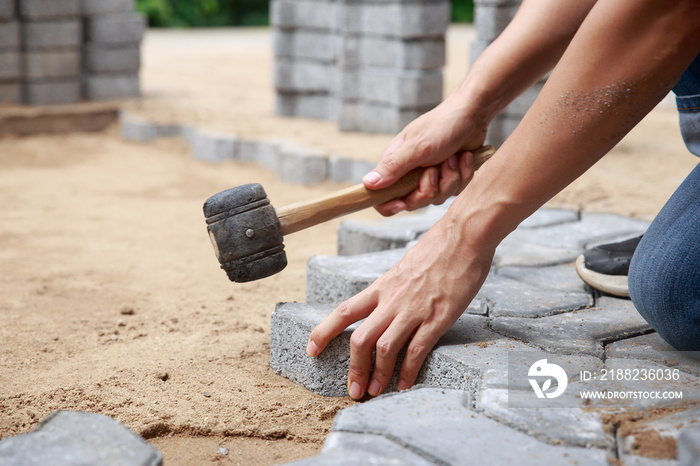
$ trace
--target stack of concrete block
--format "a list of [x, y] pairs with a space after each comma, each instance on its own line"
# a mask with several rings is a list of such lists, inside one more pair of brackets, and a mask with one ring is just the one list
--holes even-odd
[[20, 24], [16, 17], [15, 0], [0, 0], [0, 103], [10, 103], [15, 104], [21, 102], [21, 83], [23, 75], [23, 71], [21, 49], [21, 31]]
[[442, 100], [443, 92], [442, 66], [445, 62], [445, 33], [449, 22], [450, 6], [447, 0], [390, 0], [379, 2], [363, 0], [274, 0], [272, 6], [272, 20], [275, 36], [275, 86], [277, 93], [277, 111], [278, 115], [318, 118], [337, 122], [341, 130], [352, 131], [396, 133], [416, 117], [432, 108]]
[[[520, 5], [521, 0], [475, 0], [475, 16], [476, 40], [471, 44], [470, 60], [472, 64], [484, 50], [496, 39], [511, 21]], [[513, 131], [534, 101], [542, 88], [546, 80], [544, 78], [527, 90], [504, 110], [501, 114], [496, 117], [490, 126], [486, 142], [499, 147]]]
[[85, 29], [85, 41], [83, 49], [84, 80], [84, 97], [89, 100], [104, 100], [137, 97], [140, 93], [139, 77], [140, 61], [140, 46], [146, 26], [144, 17], [133, 11], [134, 0], [82, 0], [82, 7]]
[[19, 0], [18, 5], [22, 21], [24, 53], [23, 53], [25, 85], [24, 92], [24, 102], [33, 105], [49, 105], [75, 103], [80, 99], [82, 28], [79, 0], [54, 0], [50, 2], [39, 0]]

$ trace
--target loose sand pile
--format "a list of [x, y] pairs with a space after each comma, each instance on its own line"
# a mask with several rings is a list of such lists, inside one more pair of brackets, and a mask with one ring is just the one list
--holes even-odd
[[[229, 187], [250, 182], [262, 182], [274, 206], [314, 198], [343, 187], [331, 184], [307, 188], [278, 181], [275, 175], [256, 166], [230, 162], [212, 165], [192, 159], [186, 144], [178, 139], [165, 139], [144, 145], [122, 141], [115, 126], [103, 133], [0, 139], [0, 318], [0, 438], [26, 432], [55, 409], [92, 411], [112, 416], [145, 437], [164, 453], [166, 464], [274, 464], [316, 454], [336, 413], [352, 401], [319, 397], [278, 376], [269, 369], [269, 315], [278, 301], [304, 301], [305, 263], [314, 254], [335, 254], [337, 220], [285, 238], [290, 265], [279, 275], [251, 284], [232, 284], [220, 270], [207, 237], [201, 206], [210, 195]], [[391, 137], [339, 133], [331, 123], [274, 118], [272, 112], [270, 37], [267, 30], [149, 32], [144, 44], [143, 101], [126, 103], [129, 110], [164, 121], [186, 122], [251, 137], [284, 137], [327, 151], [374, 161]], [[673, 109], [659, 108], [604, 160], [551, 203], [650, 219], [698, 160], [685, 152]], [[451, 30], [447, 89], [451, 89], [466, 68], [469, 28]], [[373, 212], [363, 212], [355, 218], [377, 218]]]

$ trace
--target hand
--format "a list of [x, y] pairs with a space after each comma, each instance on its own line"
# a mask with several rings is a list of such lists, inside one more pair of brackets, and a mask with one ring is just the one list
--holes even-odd
[[487, 123], [479, 125], [470, 122], [456, 97], [449, 97], [434, 109], [418, 118], [397, 135], [383, 153], [377, 167], [363, 178], [363, 182], [368, 189], [378, 189], [391, 185], [402, 176], [416, 167], [428, 167], [421, 178], [419, 188], [403, 199], [397, 199], [375, 207], [380, 214], [389, 216], [404, 210], [414, 210], [432, 204], [438, 205], [444, 202], [448, 197], [459, 194], [470, 181], [473, 174], [473, 155], [467, 150], [477, 148], [484, 144]]
[[[398, 390], [404, 390], [412, 386], [426, 357], [438, 340], [454, 323], [465, 310], [480, 288], [489, 271], [494, 252], [492, 247], [469, 247], [463, 228], [459, 228], [443, 218], [393, 268], [365, 290], [339, 306], [312, 331], [307, 348], [309, 356], [314, 357], [321, 353], [330, 341], [351, 324], [362, 319], [367, 318], [352, 334], [350, 344], [350, 364], [348, 380], [348, 393], [354, 399], [359, 399], [367, 392], [374, 397], [381, 394], [386, 388], [393, 374], [399, 350], [408, 344], [399, 375]], [[374, 369], [371, 373], [372, 355], [376, 348], [376, 359]]]

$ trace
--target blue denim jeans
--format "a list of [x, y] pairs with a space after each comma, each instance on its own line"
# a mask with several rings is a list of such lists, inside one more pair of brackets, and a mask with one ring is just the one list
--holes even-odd
[[[700, 351], [700, 163], [684, 181], [653, 221], [634, 254], [630, 267], [629, 278], [629, 291], [635, 307], [664, 340], [680, 351]], [[699, 55], [685, 73], [674, 89], [678, 106], [681, 131], [686, 145], [691, 153], [700, 156], [700, 57]]]

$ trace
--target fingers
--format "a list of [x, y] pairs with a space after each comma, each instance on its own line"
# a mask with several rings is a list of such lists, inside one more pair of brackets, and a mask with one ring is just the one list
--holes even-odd
[[367, 390], [368, 394], [372, 396], [377, 396], [383, 392], [387, 387], [393, 375], [396, 365], [397, 358], [400, 350], [410, 338], [414, 332], [417, 324], [413, 324], [403, 321], [397, 317], [376, 342], [376, 348], [375, 365]]
[[428, 330], [426, 326], [422, 326], [416, 333], [409, 343], [406, 349], [406, 353], [400, 371], [397, 387], [399, 391], [405, 390], [413, 386], [416, 380], [421, 367], [429, 353], [438, 341], [439, 337], [442, 333], [432, 332]]
[[389, 186], [395, 182], [401, 177], [417, 166], [404, 159], [400, 150], [405, 140], [404, 133], [400, 133], [392, 141], [382, 154], [376, 168], [364, 176], [362, 181], [368, 189], [380, 189]]

